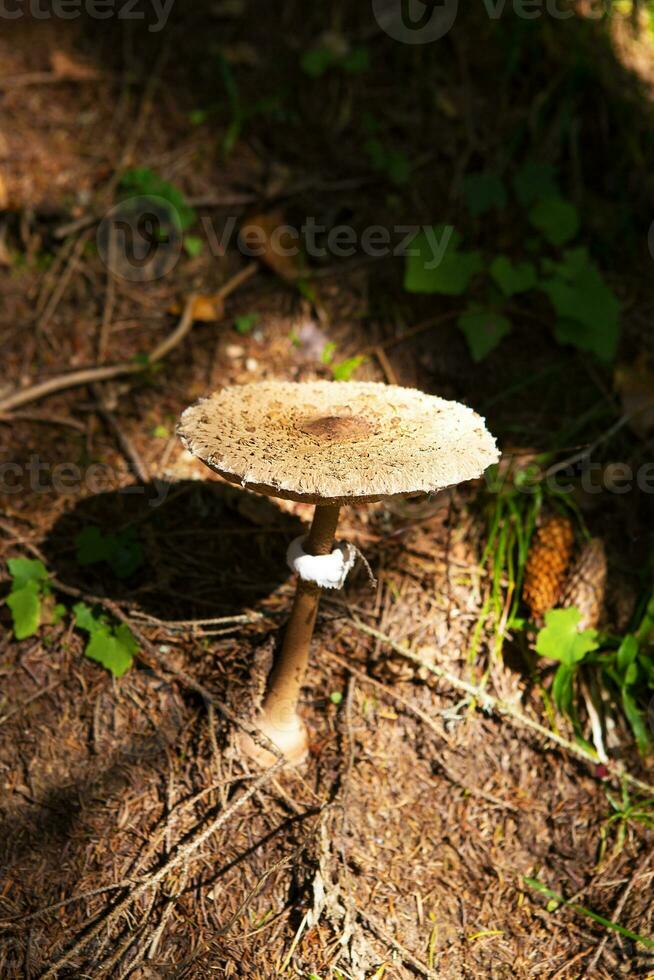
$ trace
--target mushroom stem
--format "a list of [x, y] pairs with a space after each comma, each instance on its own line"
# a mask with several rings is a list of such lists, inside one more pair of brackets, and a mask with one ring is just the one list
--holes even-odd
[[[307, 738], [305, 726], [297, 714], [297, 705], [308, 663], [309, 651], [317, 614], [321, 591], [320, 586], [299, 580], [293, 605], [282, 645], [269, 677], [266, 695], [262, 707], [261, 726], [269, 738], [293, 761], [299, 761], [307, 752]], [[340, 509], [338, 505], [323, 505], [316, 507], [311, 527], [304, 544], [305, 553], [318, 556], [329, 554], [332, 550]]]

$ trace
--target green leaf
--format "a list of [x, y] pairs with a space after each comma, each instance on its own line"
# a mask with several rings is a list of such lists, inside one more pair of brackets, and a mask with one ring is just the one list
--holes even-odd
[[411, 163], [408, 157], [403, 152], [388, 148], [378, 138], [371, 138], [364, 144], [374, 170], [384, 174], [397, 186], [401, 186], [407, 183], [411, 174]]
[[360, 46], [352, 49], [341, 61], [344, 71], [350, 74], [358, 74], [363, 73], [369, 69], [370, 65], [369, 49]]
[[519, 203], [524, 207], [529, 207], [537, 201], [558, 196], [558, 191], [554, 169], [551, 165], [535, 161], [527, 161], [516, 174], [514, 178], [514, 189]]
[[342, 693], [338, 691], [335, 691], [330, 694], [330, 700], [334, 705], [338, 705], [342, 703], [343, 699]]
[[321, 353], [320, 359], [323, 364], [327, 365], [331, 363], [333, 359], [337, 346], [335, 342], [331, 342], [326, 343]]
[[161, 439], [165, 439], [169, 438], [170, 433], [167, 427], [162, 424], [158, 424], [154, 429], [152, 433], [153, 437]]
[[102, 628], [106, 628], [106, 619], [96, 616], [92, 609], [84, 602], [78, 602], [73, 607], [73, 611], [76, 627], [92, 634], [94, 632]]
[[629, 667], [633, 665], [639, 652], [639, 643], [635, 636], [630, 634], [624, 638], [616, 654], [616, 664], [618, 669], [621, 674], [625, 674]]
[[555, 246], [562, 246], [572, 239], [577, 233], [579, 229], [579, 218], [577, 210], [570, 202], [555, 196], [539, 201], [530, 211], [528, 217], [532, 225], [540, 231], [549, 243]]
[[8, 570], [12, 578], [12, 590], [18, 590], [30, 582], [34, 582], [40, 585], [48, 582], [48, 573], [46, 568], [42, 561], [37, 559], [17, 558], [12, 558], [7, 561]]
[[356, 355], [332, 367], [332, 376], [335, 381], [349, 381], [356, 371], [366, 359], [364, 355]]
[[67, 611], [65, 605], [59, 603], [55, 605], [51, 615], [51, 620], [53, 625], [58, 625], [61, 621], [65, 615]]
[[242, 335], [249, 333], [252, 329], [260, 320], [260, 314], [256, 312], [248, 313], [235, 317], [234, 326], [237, 332]]
[[406, 260], [404, 287], [409, 292], [433, 294], [460, 295], [467, 289], [473, 276], [482, 271], [484, 263], [480, 252], [459, 250], [461, 236], [455, 231], [451, 232], [443, 253], [439, 256], [439, 249], [442, 245], [442, 236], [447, 234], [446, 226], [441, 225], [427, 231], [422, 231], [414, 240]]
[[647, 753], [651, 743], [650, 736], [647, 725], [645, 712], [641, 711], [631, 693], [624, 686], [621, 691], [623, 709], [637, 742], [639, 749], [643, 754]]
[[109, 561], [115, 547], [115, 539], [113, 535], [105, 536], [98, 526], [87, 525], [76, 535], [75, 542], [77, 551], [76, 555], [77, 561], [80, 565], [85, 566], [104, 561]]
[[501, 341], [511, 330], [511, 322], [507, 317], [492, 311], [471, 311], [461, 315], [458, 319], [457, 324], [464, 334], [472, 357], [475, 362], [479, 362], [483, 360], [498, 346]]
[[464, 180], [464, 195], [468, 208], [473, 216], [479, 216], [493, 209], [502, 210], [507, 206], [507, 196], [502, 180], [498, 175], [488, 172], [470, 173]]
[[303, 71], [311, 78], [319, 78], [338, 60], [336, 55], [329, 47], [318, 47], [309, 50], [303, 53], [300, 64]]
[[40, 626], [41, 618], [41, 605], [39, 593], [39, 580], [27, 580], [20, 588], [13, 590], [7, 598], [7, 604], [11, 611], [13, 621], [15, 638], [21, 640], [34, 635]]
[[513, 263], [507, 256], [496, 256], [490, 267], [490, 274], [506, 297], [510, 297], [517, 293], [525, 292], [535, 287], [538, 281], [537, 271], [531, 262]]
[[202, 252], [204, 244], [202, 237], [191, 235], [186, 235], [183, 240], [183, 245], [185, 250], [190, 257], [197, 257]]
[[552, 685], [551, 693], [556, 706], [560, 712], [569, 716], [573, 714], [574, 680], [576, 673], [576, 667], [564, 664], [560, 664], [556, 671]]
[[[119, 627], [114, 636], [108, 627], [103, 627], [93, 632], [85, 650], [85, 655], [91, 659], [100, 663], [116, 677], [122, 676], [131, 666], [133, 662], [133, 643], [126, 643], [123, 637], [118, 635]], [[129, 630], [127, 630], [132, 642], [133, 638]]]
[[95, 526], [85, 526], [75, 539], [77, 550], [77, 560], [80, 565], [85, 566], [103, 562], [107, 563], [118, 578], [129, 578], [143, 564], [144, 558], [142, 547], [133, 528], [129, 528], [116, 534], [104, 534], [101, 529]]
[[165, 201], [170, 205], [170, 220], [177, 229], [184, 232], [193, 225], [197, 218], [196, 212], [188, 205], [182, 192], [153, 171], [147, 168], [135, 168], [125, 172], [120, 183], [121, 189], [132, 196], [156, 197]]
[[654, 950], [654, 940], [633, 932], [585, 907], [568, 900], [550, 889], [537, 879], [524, 876], [523, 881], [530, 887], [544, 895], [559, 905], [565, 906], [599, 924], [649, 948]]
[[591, 629], [580, 633], [578, 626], [581, 620], [581, 614], [577, 608], [549, 610], [545, 617], [545, 627], [540, 630], [537, 640], [536, 649], [539, 655], [559, 662], [569, 667], [583, 660], [586, 655], [599, 647], [597, 630]]
[[555, 335], [559, 342], [573, 345], [579, 349], [592, 352], [605, 362], [610, 362], [615, 356], [620, 335], [620, 302], [602, 277], [600, 271], [583, 248], [564, 252], [563, 261], [558, 263], [544, 262], [544, 270], [552, 274], [551, 278], [542, 282], [539, 286], [549, 298], [559, 318], [555, 328]]

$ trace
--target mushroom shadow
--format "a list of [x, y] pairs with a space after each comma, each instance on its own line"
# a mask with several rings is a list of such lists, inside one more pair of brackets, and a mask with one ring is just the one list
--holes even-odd
[[135, 603], [147, 614], [166, 620], [205, 618], [237, 613], [270, 595], [291, 576], [284, 557], [288, 543], [302, 532], [302, 522], [285, 512], [272, 501], [223, 484], [188, 480], [173, 483], [161, 481], [133, 485], [85, 498], [60, 517], [51, 528], [42, 546], [47, 567], [61, 582], [90, 594]]

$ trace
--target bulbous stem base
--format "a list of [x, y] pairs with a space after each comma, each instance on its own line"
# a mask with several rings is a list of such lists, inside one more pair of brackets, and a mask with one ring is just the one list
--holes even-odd
[[[303, 721], [296, 713], [286, 718], [283, 727], [276, 723], [262, 714], [253, 721], [256, 726], [277, 748], [286, 758], [289, 762], [296, 765], [302, 763], [308, 755], [308, 733]], [[242, 733], [239, 737], [238, 743], [241, 750], [247, 757], [263, 768], [269, 768], [278, 760], [272, 752], [266, 749], [246, 733]]]

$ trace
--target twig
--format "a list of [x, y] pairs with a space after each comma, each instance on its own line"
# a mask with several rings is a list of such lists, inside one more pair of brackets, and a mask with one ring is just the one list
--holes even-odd
[[[503, 717], [507, 717], [514, 723], [528, 728], [586, 762], [597, 765], [598, 759], [593, 753], [552, 731], [525, 715], [508, 702], [494, 697], [481, 688], [464, 680], [445, 669], [424, 661], [385, 634], [363, 623], [356, 618], [343, 620], [346, 625], [370, 636], [387, 645], [401, 656], [409, 660], [443, 680], [452, 687], [463, 692], [478, 701], [483, 710], [491, 711]], [[633, 776], [620, 765], [613, 763], [607, 766], [611, 777], [618, 781], [625, 781], [648, 795], [654, 794], [654, 787]]]
[[[153, 349], [145, 364], [130, 361], [113, 365], [89, 367], [57, 376], [18, 391], [0, 401], [0, 413], [22, 406], [63, 390], [84, 385], [142, 372], [163, 358], [182, 341], [193, 325], [194, 295], [188, 298], [178, 325], [172, 333]], [[229, 280], [218, 292], [222, 299], [257, 271], [257, 265], [252, 263]]]
[[158, 885], [174, 868], [186, 864], [191, 857], [222, 825], [248, 802], [254, 794], [270, 780], [286, 763], [286, 759], [279, 759], [272, 767], [263, 773], [235, 800], [202, 830], [184, 844], [176, 848], [174, 853], [155, 872], [148, 876], [116, 905], [79, 938], [69, 949], [48, 966], [40, 976], [40, 980], [53, 980], [61, 969], [67, 964], [95, 938], [105, 928], [109, 928], [146, 891]]
[[431, 318], [411, 328], [398, 336], [389, 338], [364, 348], [360, 353], [363, 355], [375, 355], [379, 356], [380, 351], [386, 351], [390, 348], [409, 340], [430, 329], [440, 324], [448, 322], [460, 316], [462, 311], [460, 310], [454, 310]]
[[[323, 655], [335, 662], [363, 682], [377, 689], [387, 697], [401, 705], [407, 710], [413, 714], [433, 731], [439, 739], [443, 739], [443, 734], [429, 715], [419, 707], [386, 685], [355, 667], [339, 656], [328, 651], [323, 651]], [[464, 782], [439, 759], [437, 764], [443, 771], [450, 782], [458, 786], [471, 795], [476, 796], [505, 809], [517, 812], [518, 808], [514, 805], [499, 798], [475, 786]]]
[[132, 440], [123, 429], [114, 413], [108, 408], [102, 387], [94, 383], [92, 390], [96, 398], [98, 412], [114, 435], [121, 450], [137, 479], [144, 484], [149, 482], [150, 476], [148, 469]]
[[84, 424], [75, 419], [57, 415], [50, 415], [28, 412], [16, 412], [14, 413], [0, 414], [0, 423], [12, 424], [18, 421], [23, 421], [69, 427], [83, 434], [87, 432]]
[[30, 704], [41, 697], [50, 693], [64, 682], [58, 681], [42, 689], [33, 694], [0, 718], [0, 725], [4, 724], [4, 723], [16, 714], [21, 712]]
[[408, 949], [390, 934], [367, 912], [357, 906], [356, 911], [360, 918], [364, 920], [375, 934], [383, 941], [394, 947], [400, 954], [403, 959], [412, 966], [420, 973], [431, 980], [436, 977], [436, 973], [420, 960], [413, 955]]
[[73, 248], [63, 272], [60, 276], [46, 305], [39, 317], [35, 327], [37, 335], [46, 329], [57, 307], [63, 296], [72, 275], [76, 268], [89, 235], [85, 232], [81, 234]]
[[[636, 869], [630, 879], [615, 907], [611, 917], [612, 921], [618, 921], [631, 891], [640, 877], [652, 857], [653, 852], [649, 851], [645, 856]], [[585, 972], [585, 976], [592, 976], [601, 958], [609, 938], [610, 934], [607, 930]]]

